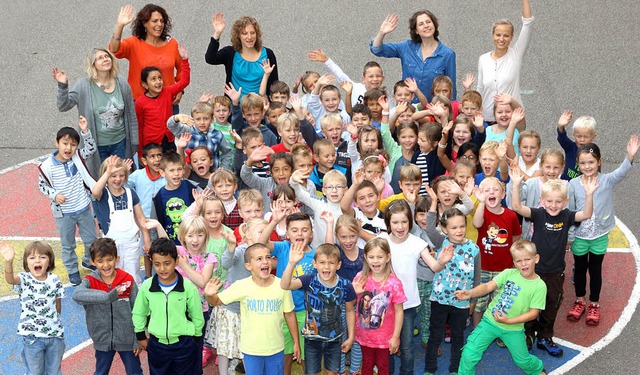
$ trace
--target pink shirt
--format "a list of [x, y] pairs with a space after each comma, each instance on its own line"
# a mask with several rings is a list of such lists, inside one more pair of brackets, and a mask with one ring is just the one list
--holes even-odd
[[[178, 254], [180, 256], [186, 256], [190, 267], [196, 271], [196, 272], [201, 273], [205, 265], [213, 264], [213, 268], [216, 268], [218, 264], [215, 254], [206, 252], [196, 255], [189, 253], [185, 248], [181, 246], [177, 246]], [[203, 312], [209, 311], [209, 305], [206, 301], [204, 297], [204, 289], [196, 286], [202, 301], [203, 308]], [[188, 277], [184, 271], [180, 267], [176, 266], [176, 270], [184, 277], [188, 279]]]

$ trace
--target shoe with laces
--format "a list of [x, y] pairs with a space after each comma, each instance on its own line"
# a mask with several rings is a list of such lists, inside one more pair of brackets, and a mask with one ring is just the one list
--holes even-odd
[[567, 315], [567, 320], [574, 322], [578, 321], [581, 317], [585, 311], [585, 304], [583, 301], [577, 300]]
[[590, 303], [587, 310], [586, 324], [590, 326], [595, 326], [599, 324], [600, 314], [600, 307], [598, 303]]
[[550, 355], [554, 357], [561, 357], [563, 354], [563, 349], [559, 348], [551, 338], [547, 339], [542, 339], [538, 338], [537, 343], [538, 350], [539, 349], [544, 350]]
[[212, 349], [207, 347], [203, 347], [202, 352], [202, 367], [205, 367], [213, 355]]
[[531, 353], [534, 341], [534, 337], [532, 336], [526, 335], [526, 343], [528, 350], [529, 353]]
[[451, 341], [451, 334], [452, 332], [450, 327], [449, 324], [446, 324], [445, 332], [444, 336], [444, 340], [446, 343], [450, 343]]

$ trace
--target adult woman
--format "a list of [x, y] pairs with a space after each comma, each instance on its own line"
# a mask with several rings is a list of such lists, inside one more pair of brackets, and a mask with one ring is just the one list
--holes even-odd
[[98, 146], [98, 152], [86, 160], [89, 170], [93, 176], [99, 176], [101, 162], [111, 155], [116, 155], [122, 158], [131, 158], [138, 146], [138, 126], [131, 89], [127, 81], [117, 75], [118, 71], [118, 64], [112, 53], [105, 49], [95, 48], [85, 58], [85, 69], [88, 76], [81, 79], [69, 90], [68, 79], [65, 72], [55, 67], [52, 70], [53, 78], [58, 82], [57, 105], [59, 111], [65, 112], [77, 106], [79, 115], [86, 117], [91, 132]]
[[454, 51], [445, 45], [439, 40], [438, 21], [435, 15], [429, 11], [423, 10], [413, 14], [409, 21], [410, 39], [400, 43], [383, 43], [384, 37], [396, 29], [398, 22], [398, 16], [394, 14], [388, 15], [382, 24], [378, 33], [370, 43], [370, 49], [373, 54], [380, 57], [391, 57], [400, 58], [402, 66], [402, 79], [414, 78], [423, 94], [430, 100], [433, 79], [440, 75], [446, 75], [452, 80], [453, 94], [452, 99], [456, 99], [456, 56]]
[[[141, 72], [145, 67], [152, 66], [158, 67], [161, 71], [165, 86], [171, 85], [180, 80], [182, 75], [181, 66], [182, 60], [178, 51], [178, 42], [169, 36], [172, 25], [171, 21], [165, 9], [157, 5], [147, 4], [139, 11], [134, 19], [132, 6], [128, 5], [121, 8], [108, 49], [117, 57], [129, 59], [128, 81], [132, 88], [134, 100], [145, 93], [141, 82]], [[121, 41], [123, 27], [132, 22], [132, 36]], [[179, 103], [182, 93], [175, 95], [174, 105]]]
[[523, 59], [529, 45], [532, 29], [533, 17], [529, 0], [522, 0], [522, 28], [518, 39], [514, 45], [510, 46], [514, 33], [514, 25], [507, 20], [496, 21], [493, 25], [493, 36], [494, 50], [483, 55], [479, 58], [478, 69], [478, 80], [477, 91], [482, 95], [483, 105], [483, 114], [486, 121], [495, 121], [494, 113], [494, 96], [499, 93], [505, 93], [511, 96], [520, 103], [522, 103], [520, 89], [520, 73]]
[[227, 84], [231, 84], [238, 90], [242, 89], [242, 96], [251, 93], [259, 93], [260, 86], [264, 73], [263, 67], [265, 63], [274, 67], [268, 79], [267, 86], [267, 95], [270, 95], [270, 87], [273, 82], [278, 80], [278, 73], [275, 55], [271, 49], [262, 46], [262, 34], [257, 20], [251, 17], [243, 16], [234, 22], [231, 32], [231, 41], [232, 45], [219, 49], [220, 45], [219, 40], [222, 33], [226, 27], [226, 21], [222, 13], [216, 12], [212, 18], [213, 34], [205, 55], [205, 60], [209, 65], [225, 65], [226, 76], [225, 80]]

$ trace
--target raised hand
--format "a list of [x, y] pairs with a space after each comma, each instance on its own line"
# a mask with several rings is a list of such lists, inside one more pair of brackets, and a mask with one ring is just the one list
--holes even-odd
[[593, 194], [598, 188], [600, 186], [598, 182], [596, 177], [585, 177], [587, 178], [583, 178], [582, 182], [586, 195], [593, 195]]
[[396, 107], [396, 111], [395, 113], [399, 115], [407, 111], [409, 104], [406, 102], [402, 101], [398, 103]]
[[120, 8], [120, 11], [117, 20], [117, 24], [123, 26], [128, 24], [132, 22], [135, 18], [133, 14], [133, 7], [130, 5], [125, 5]]
[[474, 126], [479, 129], [484, 127], [484, 117], [482, 113], [482, 111], [478, 110], [473, 117], [472, 121]]
[[117, 167], [118, 160], [119, 162], [119, 157], [116, 155], [110, 155], [106, 160], [106, 174], [111, 175], [120, 169], [120, 168]]
[[275, 64], [271, 65], [269, 59], [264, 59], [261, 64], [262, 69], [263, 69], [265, 74], [268, 76], [272, 73], [275, 68], [276, 65]]
[[222, 12], [216, 12], [213, 16], [211, 20], [214, 32], [213, 37], [214, 35], [214, 39], [219, 39], [220, 35], [222, 34], [226, 27], [226, 21]]
[[83, 116], [79, 116], [78, 125], [82, 133], [86, 133], [88, 131], [88, 127], [89, 128], [87, 119]]
[[306, 246], [303, 242], [299, 242], [297, 241], [291, 244], [291, 245], [289, 257], [289, 264], [296, 264], [304, 258]]
[[573, 116], [573, 112], [570, 110], [565, 110], [560, 117], [557, 124], [559, 128], [563, 128], [567, 125], [568, 125], [571, 120]]
[[180, 123], [182, 123], [192, 127], [193, 126], [195, 125], [195, 122], [193, 118], [192, 117], [185, 114], [176, 114], [178, 115], [174, 115], [174, 120]]
[[300, 169], [296, 169], [292, 174], [291, 177], [291, 181], [302, 185], [306, 181], [309, 176], [309, 174], [304, 171]]
[[460, 196], [464, 195], [464, 191], [462, 189], [455, 181], [451, 180], [449, 181], [444, 181], [446, 189], [452, 194], [455, 195]]
[[180, 55], [183, 60], [187, 60], [188, 58], [188, 50], [184, 45], [180, 44], [178, 47], [178, 51]]
[[68, 79], [66, 73], [63, 71], [58, 69], [57, 67], [53, 67], [52, 70], [52, 75], [54, 79], [55, 80], [60, 83], [64, 84], [68, 83]]
[[224, 94], [228, 96], [231, 100], [234, 105], [237, 105], [241, 96], [242, 91], [242, 87], [240, 87], [237, 91], [234, 86], [230, 81], [229, 83], [225, 84], [223, 91], [224, 91]]
[[471, 88], [471, 87], [476, 80], [476, 78], [472, 73], [468, 73], [462, 78], [462, 82], [464, 89], [465, 87], [465, 91], [469, 91]]
[[312, 61], [316, 62], [320, 62], [324, 63], [324, 62], [328, 61], [329, 57], [326, 54], [322, 49], [315, 49], [317, 50], [312, 50], [307, 53], [307, 57]]
[[279, 222], [287, 216], [286, 213], [286, 209], [282, 207], [282, 205], [275, 202], [272, 202], [270, 206], [272, 215], [272, 220], [276, 222]]
[[210, 297], [216, 295], [223, 284], [222, 283], [218, 277], [215, 277], [207, 283], [204, 289], [204, 295]]
[[360, 166], [356, 171], [354, 175], [353, 184], [358, 185], [360, 185], [365, 179], [364, 170], [364, 166]]
[[289, 102], [296, 113], [297, 113], [301, 110], [302, 106], [302, 100], [297, 96], [292, 96], [291, 98], [290, 96]]
[[524, 175], [522, 171], [517, 165], [514, 160], [514, 165], [512, 165], [509, 169], [509, 175], [512, 182], [514, 186], [519, 186], [522, 182], [524, 178]]
[[513, 98], [511, 95], [504, 93], [499, 93], [494, 96], [494, 101], [497, 103], [506, 104], [510, 104]]
[[371, 182], [375, 184], [376, 190], [380, 193], [382, 193], [386, 185], [386, 181], [381, 177], [376, 177], [371, 180]]
[[214, 191], [211, 189], [207, 188], [200, 190], [194, 188], [192, 191], [192, 195], [196, 203], [200, 208], [203, 204], [205, 199], [210, 196], [214, 195]]
[[215, 96], [214, 94], [208, 91], [204, 91], [198, 100], [198, 102], [200, 102], [209, 103]]
[[454, 253], [454, 249], [455, 247], [453, 243], [449, 243], [446, 247], [443, 248], [438, 258], [438, 262], [442, 264], [443, 265], [452, 259]]
[[415, 94], [415, 93], [419, 91], [419, 89], [417, 84], [416, 79], [408, 77], [410, 78], [406, 78], [404, 82], [405, 82], [409, 91]]
[[388, 111], [389, 109], [389, 102], [387, 96], [383, 96], [385, 95], [382, 96], [378, 98], [378, 102], [382, 108], [383, 111]]
[[134, 163], [132, 159], [123, 159], [123, 163], [125, 164], [125, 168], [130, 171], [133, 166]]
[[449, 121], [443, 128], [442, 133], [448, 135], [450, 131], [453, 127], [453, 121]]
[[437, 196], [436, 192], [434, 191], [432, 187], [428, 186], [427, 182], [426, 184], [425, 182], [425, 189], [430, 198], [432, 202], [437, 202], [438, 199]]
[[0, 252], [1, 252], [5, 262], [11, 262], [14, 260], [15, 256], [15, 251], [12, 245], [8, 243], [4, 243], [0, 248]]
[[496, 156], [501, 160], [505, 157], [507, 150], [507, 145], [505, 140], [503, 139], [504, 140], [500, 141], [499, 145], [495, 150]]
[[332, 74], [326, 73], [319, 78], [316, 84], [317, 85], [321, 88], [327, 85], [335, 83], [336, 79], [335, 78]]
[[392, 32], [396, 29], [398, 22], [399, 17], [395, 14], [388, 14], [385, 19], [381, 25], [379, 31], [381, 34], [385, 35]]
[[471, 298], [471, 294], [469, 290], [456, 290], [454, 293], [455, 296], [459, 301], [468, 300]]
[[348, 133], [353, 136], [358, 136], [358, 128], [357, 126], [350, 122], [348, 122], [345, 128]]
[[224, 230], [222, 234], [223, 238], [225, 238], [229, 244], [228, 246], [230, 251], [233, 252], [235, 249], [237, 244], [237, 240], [233, 231], [231, 230]]
[[351, 94], [353, 89], [353, 83], [350, 81], [342, 81], [340, 84], [341, 88], [343, 88], [347, 94]]
[[474, 179], [473, 177], [469, 177], [466, 182], [463, 188], [464, 192], [469, 196], [470, 196], [473, 194], [474, 190]]
[[158, 220], [152, 219], [146, 219], [144, 225], [147, 230], [156, 229], [162, 226]]
[[230, 132], [230, 134], [233, 138], [236, 144], [237, 149], [238, 143], [242, 148], [242, 139], [237, 133], [235, 130], [231, 129]]
[[632, 135], [627, 145], [627, 152], [629, 160], [630, 161], [632, 162], [640, 147], [640, 141], [638, 136], [636, 135]]
[[352, 285], [354, 289], [356, 294], [361, 294], [365, 292], [365, 285], [367, 280], [367, 276], [361, 275], [360, 276], [356, 278], [352, 281]]
[[519, 107], [514, 110], [513, 111], [510, 123], [511, 125], [515, 125], [521, 121], [525, 118], [525, 111], [523, 107]]
[[179, 148], [183, 150], [187, 148], [192, 136], [190, 132], [183, 132], [179, 138], [176, 142], [177, 149], [178, 148]]
[[251, 154], [250, 158], [254, 161], [261, 161], [266, 160], [266, 158], [270, 155], [274, 153], [273, 148], [272, 150], [269, 146], [263, 145], [254, 150]]
[[292, 92], [293, 94], [297, 94], [300, 86], [302, 82], [302, 75], [299, 75], [295, 82], [294, 83], [292, 87]]
[[322, 211], [320, 218], [324, 220], [328, 225], [328, 226], [333, 224], [334, 220], [334, 217], [332, 213], [328, 211]]
[[432, 104], [430, 103], [426, 105], [426, 109], [432, 112], [433, 116], [436, 117], [440, 117], [444, 115], [445, 113], [444, 108], [437, 104]]
[[486, 197], [484, 192], [483, 191], [483, 190], [476, 186], [474, 189], [474, 195], [480, 204], [481, 203], [485, 203]]

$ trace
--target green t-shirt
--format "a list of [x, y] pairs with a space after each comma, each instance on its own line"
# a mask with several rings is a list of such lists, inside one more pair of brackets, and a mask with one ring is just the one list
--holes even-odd
[[99, 87], [95, 83], [91, 83], [91, 90], [93, 109], [94, 122], [96, 126], [97, 134], [96, 138], [99, 146], [104, 146], [117, 144], [125, 138], [124, 111], [124, 102], [119, 84], [115, 84], [115, 90], [110, 93], [106, 93]]
[[543, 280], [539, 276], [534, 280], [528, 280], [522, 277], [518, 269], [511, 268], [503, 271], [492, 280], [497, 283], [499, 289], [496, 298], [494, 298], [485, 312], [484, 316], [489, 319], [496, 325], [502, 329], [510, 331], [515, 331], [524, 329], [524, 323], [512, 324], [505, 324], [496, 322], [493, 316], [494, 311], [502, 311], [506, 313], [508, 317], [516, 317], [527, 312], [532, 308], [543, 310], [545, 307], [547, 287]]
[[232, 128], [231, 124], [227, 125], [223, 125], [218, 123], [214, 121], [214, 129], [221, 131], [224, 137], [232, 150], [231, 153], [232, 161], [236, 149], [235, 144], [235, 140], [231, 134], [230, 132]]

